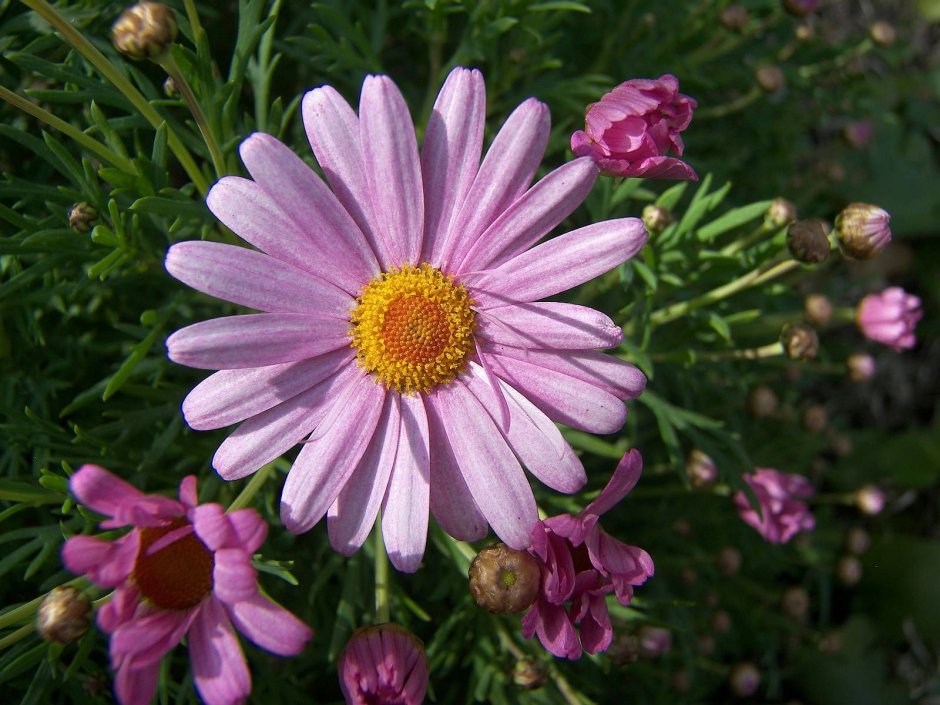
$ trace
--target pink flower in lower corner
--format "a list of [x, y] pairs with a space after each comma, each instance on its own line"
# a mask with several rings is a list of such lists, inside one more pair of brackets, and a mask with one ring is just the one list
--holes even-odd
[[106, 530], [131, 526], [131, 531], [113, 542], [83, 535], [70, 538], [63, 547], [62, 560], [71, 572], [85, 575], [96, 585], [115, 589], [110, 600], [97, 611], [97, 625], [110, 636], [110, 657], [115, 676], [115, 694], [121, 705], [147, 705], [155, 694], [161, 659], [186, 636], [197, 690], [207, 705], [234, 705], [245, 701], [251, 690], [251, 676], [233, 626], [256, 645], [280, 656], [300, 654], [313, 632], [295, 616], [260, 594], [251, 557], [267, 536], [267, 525], [252, 508], [227, 513], [218, 503], [197, 505], [196, 480], [192, 475], [180, 482], [179, 501], [156, 495], [146, 495], [101, 467], [86, 464], [71, 477], [70, 490], [83, 505], [108, 518], [99, 525]]
[[678, 80], [669, 73], [655, 80], [647, 79], [628, 80], [604, 95], [600, 101], [588, 106], [585, 119], [585, 130], [576, 131], [571, 138], [571, 148], [575, 155], [594, 159], [603, 173], [613, 176], [697, 180], [697, 175], [687, 164], [676, 158], [665, 156], [670, 150], [681, 157], [685, 145], [680, 134], [691, 122], [693, 110], [697, 107], [696, 101], [678, 92]]
[[613, 593], [620, 604], [628, 605], [633, 595], [633, 588], [644, 583], [654, 572], [653, 561], [647, 552], [637, 547], [625, 545], [598, 527], [599, 517], [618, 503], [636, 485], [642, 470], [642, 456], [634, 449], [623, 457], [607, 485], [597, 498], [577, 515], [559, 515], [540, 522], [533, 531], [530, 552], [541, 564], [541, 593], [522, 619], [523, 635], [528, 638], [537, 635], [543, 646], [553, 655], [573, 660], [579, 658], [583, 650], [591, 654], [606, 650], [610, 646], [613, 634], [605, 596]]
[[451, 72], [435, 102], [420, 151], [408, 107], [395, 84], [386, 76], [366, 76], [357, 112], [330, 86], [317, 87], [303, 97], [303, 119], [313, 151], [329, 185], [284, 144], [260, 132], [243, 141], [239, 151], [252, 180], [227, 175], [212, 187], [206, 203], [220, 220], [257, 249], [202, 241], [176, 243], [167, 253], [166, 268], [175, 278], [203, 292], [262, 312], [203, 321], [177, 331], [166, 340], [169, 357], [179, 364], [216, 371], [189, 393], [181, 408], [189, 426], [201, 430], [240, 424], [217, 449], [212, 465], [225, 480], [239, 480], [302, 443], [281, 495], [281, 518], [290, 532], [306, 532], [326, 516], [331, 545], [347, 556], [360, 549], [381, 509], [381, 529], [392, 564], [401, 571], [417, 571], [425, 551], [429, 515], [458, 540], [480, 540], [491, 527], [508, 546], [525, 550], [539, 514], [524, 468], [553, 490], [574, 493], [586, 482], [585, 470], [554, 422], [590, 432], [612, 433], [626, 421], [625, 401], [641, 394], [647, 380], [636, 367], [600, 351], [619, 345], [623, 332], [608, 316], [585, 306], [542, 300], [591, 280], [637, 254], [648, 238], [642, 222], [632, 217], [595, 223], [540, 242], [586, 198], [599, 172], [590, 158], [570, 161], [531, 185], [550, 134], [547, 106], [530, 98], [511, 114], [482, 158], [486, 90], [479, 71], [457, 68]]
[[424, 701], [429, 679], [428, 661], [422, 643], [416, 636], [397, 624], [388, 623], [356, 630], [340, 656], [338, 667], [341, 689], [348, 705], [419, 705]]
[[858, 305], [856, 312], [857, 323], [863, 334], [870, 339], [888, 346], [899, 352], [903, 350], [913, 348], [916, 343], [915, 328], [917, 323], [923, 315], [920, 297], [909, 294], [900, 287], [891, 287], [879, 293], [865, 296]]
[[766, 541], [773, 543], [786, 543], [798, 532], [812, 530], [815, 526], [815, 520], [806, 503], [801, 500], [814, 496], [814, 490], [809, 481], [801, 475], [782, 473], [774, 469], [756, 468], [753, 474], [747, 474], [743, 477], [753, 491], [759, 504], [759, 512], [752, 507], [748, 495], [742, 491], [737, 492], [733, 498], [741, 519], [760, 533]]

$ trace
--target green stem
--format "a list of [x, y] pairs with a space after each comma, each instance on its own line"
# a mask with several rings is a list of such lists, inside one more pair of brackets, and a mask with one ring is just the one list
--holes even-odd
[[747, 288], [758, 285], [786, 273], [799, 266], [799, 261], [792, 259], [788, 259], [775, 263], [763, 265], [735, 280], [690, 300], [671, 305], [653, 312], [650, 316], [650, 323], [653, 327], [674, 321], [697, 309], [707, 306], [731, 296]]
[[[157, 128], [166, 121], [137, 89], [131, 83], [93, 44], [71, 25], [72, 24], [45, 0], [20, 0], [23, 4], [30, 8], [62, 34], [63, 38], [119, 90], [153, 127]], [[171, 149], [199, 191], [204, 195], [208, 190], [208, 183], [185, 146], [172, 131], [168, 131], [168, 143]]]
[[0, 85], [0, 99], [42, 121], [66, 135], [102, 160], [129, 174], [138, 174], [137, 169], [131, 161], [113, 151], [104, 144], [96, 140], [69, 123], [59, 118], [28, 100]]
[[[27, 619], [31, 619], [37, 611], [43, 600], [50, 594], [47, 592], [28, 602], [0, 615], [0, 629], [19, 623]], [[85, 578], [79, 577], [66, 582], [62, 585], [69, 586], [74, 586], [84, 590], [89, 585]]]
[[744, 109], [759, 99], [762, 94], [761, 88], [755, 86], [749, 92], [744, 94], [738, 98], [725, 104], [703, 109], [697, 110], [694, 117], [698, 120], [720, 118]]
[[[553, 664], [549, 668], [549, 676], [562, 695], [567, 705], [585, 705], [585, 699], [576, 691]], [[501, 622], [494, 620], [494, 627], [501, 644], [516, 660], [521, 660], [527, 657], [524, 651], [517, 646]]]
[[35, 627], [34, 622], [30, 622], [17, 630], [0, 639], [0, 650], [4, 649], [16, 643], [34, 631]]
[[730, 256], [748, 248], [764, 239], [769, 234], [774, 232], [773, 228], [768, 227], [766, 223], [762, 223], [749, 234], [734, 241], [722, 249], [719, 253], [725, 256]]
[[375, 580], [375, 624], [382, 624], [390, 621], [389, 589], [389, 562], [382, 535], [381, 518], [381, 510], [377, 516], [374, 531], [374, 558]]
[[711, 352], [696, 352], [690, 357], [687, 351], [680, 351], [651, 356], [654, 362], [680, 362], [691, 358], [695, 362], [716, 362], [732, 360], [750, 360], [776, 357], [784, 354], [783, 344], [779, 341], [756, 348]]
[[217, 177], [221, 177], [227, 173], [224, 156], [215, 137], [212, 132], [203, 110], [184, 75], [170, 52], [166, 52], [161, 58], [156, 61], [166, 72], [172, 78], [186, 103], [208, 148]]
[[241, 492], [229, 506], [227, 511], [230, 512], [247, 507], [257, 493], [274, 471], [274, 463], [272, 462], [265, 466], [255, 473]]

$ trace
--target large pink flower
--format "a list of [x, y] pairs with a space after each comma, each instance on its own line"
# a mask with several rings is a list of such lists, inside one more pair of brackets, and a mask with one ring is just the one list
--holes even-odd
[[863, 334], [870, 339], [893, 348], [897, 351], [913, 348], [916, 343], [915, 328], [917, 323], [923, 315], [920, 297], [909, 294], [899, 287], [891, 287], [879, 293], [865, 296], [858, 305], [856, 313], [857, 322]]
[[584, 131], [576, 131], [571, 138], [571, 148], [576, 156], [594, 158], [603, 173], [614, 176], [696, 180], [697, 176], [691, 168], [679, 159], [664, 156], [670, 149], [681, 157], [685, 146], [679, 133], [689, 125], [697, 101], [678, 92], [678, 80], [668, 73], [656, 80], [637, 79], [624, 82], [602, 97], [600, 101], [587, 107]]
[[341, 689], [348, 705], [419, 705], [424, 702], [429, 680], [428, 662], [421, 640], [394, 622], [362, 628], [353, 635], [340, 656], [338, 670]]
[[297, 618], [259, 593], [252, 555], [266, 538], [267, 526], [255, 510], [247, 509], [226, 513], [219, 504], [197, 504], [195, 476], [188, 476], [180, 485], [178, 502], [161, 496], [146, 495], [101, 467], [86, 464], [71, 477], [70, 488], [80, 502], [108, 518], [99, 525], [105, 529], [132, 527], [131, 531], [113, 542], [83, 535], [70, 538], [63, 548], [63, 563], [74, 573], [83, 574], [100, 587], [114, 588], [113, 596], [97, 613], [98, 626], [110, 636], [110, 653], [117, 699], [123, 705], [147, 705], [155, 693], [161, 658], [187, 637], [196, 688], [207, 705], [232, 705], [245, 701], [251, 690], [251, 677], [232, 624], [255, 644], [280, 656], [300, 654], [313, 632]]
[[362, 545], [381, 506], [385, 545], [396, 568], [415, 571], [424, 552], [429, 510], [449, 534], [468, 541], [483, 538], [489, 524], [507, 545], [524, 549], [538, 517], [534, 498], [522, 466], [555, 491], [574, 492], [586, 482], [583, 467], [556, 427], [556, 421], [590, 432], [613, 433], [625, 422], [624, 400], [640, 395], [646, 379], [635, 367], [597, 351], [618, 345], [623, 333], [606, 315], [579, 305], [540, 301], [600, 275], [635, 254], [648, 238], [640, 220], [629, 218], [596, 223], [536, 244], [584, 200], [598, 173], [591, 159], [572, 160], [529, 187], [549, 137], [548, 110], [532, 98], [512, 112], [480, 164], [484, 127], [484, 85], [480, 72], [458, 68], [450, 74], [434, 106], [420, 154], [408, 108], [394, 83], [385, 76], [366, 77], [357, 115], [332, 87], [316, 88], [303, 98], [303, 117], [310, 143], [331, 189], [293, 152], [271, 136], [255, 133], [240, 146], [241, 157], [254, 180], [226, 176], [213, 187], [206, 202], [220, 220], [261, 251], [210, 242], [185, 242], [171, 247], [165, 263], [170, 274], [201, 291], [263, 312], [201, 322], [176, 332], [166, 341], [170, 358], [184, 365], [220, 370], [194, 389], [182, 405], [189, 426], [205, 430], [242, 422], [217, 450], [212, 464], [225, 479], [242, 478], [303, 442], [280, 498], [282, 520], [292, 532], [308, 531], [325, 515], [334, 548], [348, 555]]
[[[653, 575], [654, 565], [648, 553], [640, 548], [623, 544], [598, 527], [599, 517], [618, 503], [635, 485], [642, 471], [642, 456], [633, 449], [622, 458], [608, 484], [596, 499], [577, 515], [559, 515], [540, 522], [533, 530], [530, 552], [541, 564], [541, 593], [522, 619], [523, 633], [528, 639], [536, 634], [544, 647], [555, 656], [576, 659], [581, 656], [582, 649], [592, 654], [606, 650], [612, 641], [612, 629], [605, 596], [614, 592], [619, 603], [626, 606], [633, 597], [633, 587], [640, 585]], [[579, 625], [580, 638], [575, 629]]]
[[797, 532], [812, 530], [815, 526], [815, 519], [803, 499], [813, 496], [814, 490], [809, 481], [801, 475], [782, 473], [774, 469], [762, 468], [755, 468], [755, 473], [743, 476], [759, 502], [760, 513], [751, 506], [748, 496], [742, 491], [737, 492], [733, 498], [741, 519], [760, 533], [766, 541], [773, 543], [787, 543]]

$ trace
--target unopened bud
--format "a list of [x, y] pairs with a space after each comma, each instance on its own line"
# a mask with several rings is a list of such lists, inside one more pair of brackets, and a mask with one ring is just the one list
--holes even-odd
[[796, 39], [801, 42], [808, 42], [813, 40], [816, 35], [815, 27], [808, 22], [798, 24], [795, 28], [794, 32]]
[[897, 33], [895, 27], [891, 24], [883, 20], [879, 20], [872, 23], [869, 29], [869, 34], [872, 40], [877, 44], [883, 47], [889, 47], [894, 44], [897, 38]]
[[889, 226], [890, 214], [885, 210], [873, 205], [864, 203], [852, 203], [840, 212], [835, 221], [840, 248], [843, 254], [853, 259], [869, 259], [877, 255], [891, 242], [892, 234]]
[[791, 255], [797, 260], [804, 263], [818, 263], [823, 261], [827, 258], [831, 248], [827, 235], [828, 231], [824, 222], [818, 219], [811, 219], [794, 222], [788, 229], [786, 242]]
[[825, 430], [828, 424], [828, 415], [824, 406], [817, 404], [811, 404], [804, 409], [802, 417], [802, 426], [808, 433], [818, 434]]
[[635, 635], [629, 634], [618, 634], [614, 639], [610, 648], [607, 653], [612, 662], [618, 666], [626, 666], [638, 660], [640, 652], [639, 641]]
[[861, 562], [854, 554], [841, 557], [837, 565], [836, 572], [840, 582], [848, 587], [852, 587], [858, 584], [861, 580], [863, 571]]
[[510, 614], [519, 612], [530, 606], [538, 596], [540, 584], [540, 570], [537, 562], [529, 553], [511, 548], [500, 543], [483, 549], [473, 560], [469, 568], [470, 591], [478, 605], [491, 612], [499, 614]]
[[784, 73], [778, 66], [771, 64], [766, 64], [761, 66], [756, 70], [755, 75], [756, 80], [760, 88], [765, 92], [770, 94], [775, 93], [783, 89], [786, 85], [786, 81]]
[[769, 387], [765, 385], [760, 385], [751, 389], [748, 395], [746, 404], [748, 412], [754, 417], [759, 419], [773, 416], [777, 410], [779, 403], [776, 393]]
[[791, 359], [805, 361], [814, 359], [817, 355], [819, 350], [819, 339], [815, 329], [808, 325], [800, 323], [786, 325], [781, 334], [781, 341], [787, 356]]
[[163, 84], [163, 91], [165, 96], [169, 98], [176, 98], [179, 94], [179, 90], [177, 84], [172, 76], [168, 76]]
[[548, 671], [544, 664], [529, 658], [524, 658], [517, 661], [513, 669], [512, 678], [514, 684], [522, 690], [529, 691], [538, 689], [546, 682], [548, 675]]
[[838, 630], [834, 630], [824, 634], [819, 643], [819, 649], [822, 653], [833, 654], [841, 652], [843, 647], [843, 638], [842, 633]]
[[699, 652], [705, 656], [710, 656], [716, 651], [716, 644], [714, 638], [708, 634], [702, 634], [697, 638]]
[[672, 686], [675, 691], [682, 694], [686, 694], [690, 691], [692, 686], [691, 677], [688, 671], [684, 670], [679, 670], [672, 675]]
[[858, 120], [845, 125], [842, 131], [843, 136], [848, 144], [853, 148], [860, 149], [866, 146], [870, 142], [872, 134], [872, 124], [870, 120]]
[[790, 201], [781, 197], [774, 199], [768, 209], [765, 217], [768, 225], [775, 228], [782, 228], [796, 221], [797, 213], [795, 205]]
[[717, 566], [723, 575], [730, 576], [737, 574], [740, 570], [743, 561], [741, 552], [736, 548], [732, 546], [725, 546], [719, 552], [716, 559]]
[[844, 434], [834, 434], [830, 440], [830, 448], [837, 457], [844, 458], [851, 455], [854, 447], [851, 438]]
[[854, 555], [859, 556], [867, 552], [871, 544], [871, 538], [867, 531], [860, 527], [853, 527], [847, 532], [845, 540], [845, 546], [847, 551]]
[[97, 219], [99, 214], [96, 208], [83, 201], [73, 205], [69, 212], [68, 218], [70, 227], [75, 231], [83, 233], [88, 232], [91, 228], [93, 222]]
[[833, 312], [833, 308], [831, 302], [826, 296], [819, 294], [809, 294], [804, 301], [804, 316], [811, 325], [818, 327], [823, 327], [827, 325], [831, 318]]
[[712, 627], [715, 633], [720, 634], [724, 634], [730, 631], [732, 627], [732, 620], [730, 614], [723, 610], [719, 610], [713, 615], [712, 622]]
[[167, 6], [160, 3], [145, 1], [132, 6], [124, 11], [112, 27], [112, 40], [116, 48], [122, 53], [135, 60], [152, 59], [162, 56], [176, 39], [178, 28], [173, 11]]
[[787, 589], [784, 593], [781, 600], [781, 605], [785, 614], [795, 621], [802, 622], [805, 618], [808, 612], [810, 603], [810, 599], [806, 590], [799, 586], [794, 586]]
[[729, 678], [729, 685], [732, 692], [739, 697], [751, 697], [758, 689], [760, 684], [761, 676], [760, 672], [754, 664], [749, 662], [743, 662], [735, 665], [732, 669]]
[[820, 4], [820, 0], [783, 0], [783, 6], [786, 11], [792, 15], [800, 17], [806, 16], [816, 11]]
[[671, 648], [671, 633], [666, 629], [649, 625], [645, 625], [640, 628], [638, 635], [640, 651], [642, 656], [649, 658], [653, 658], [661, 656], [669, 652]]
[[881, 489], [874, 485], [865, 485], [856, 490], [853, 497], [855, 505], [863, 513], [870, 516], [878, 515], [883, 511], [886, 501], [885, 493]]
[[87, 631], [91, 621], [92, 610], [90, 601], [76, 588], [69, 586], [61, 586], [51, 590], [39, 606], [37, 620], [37, 630], [44, 639], [57, 644], [68, 645], [80, 639]]
[[642, 221], [650, 233], [655, 234], [661, 232], [672, 223], [672, 216], [669, 210], [660, 206], [653, 204], [648, 204], [643, 208], [642, 215]]
[[873, 377], [876, 369], [874, 358], [870, 355], [862, 353], [856, 353], [849, 356], [846, 362], [851, 380], [857, 382], [867, 381]]
[[747, 9], [742, 4], [734, 4], [726, 6], [722, 9], [719, 15], [719, 21], [724, 27], [733, 31], [739, 31], [744, 28], [747, 24], [749, 17]]
[[686, 471], [692, 485], [696, 487], [706, 487], [715, 483], [718, 478], [718, 473], [717, 468], [712, 458], [702, 451], [698, 449], [693, 449], [690, 453], [686, 461]]

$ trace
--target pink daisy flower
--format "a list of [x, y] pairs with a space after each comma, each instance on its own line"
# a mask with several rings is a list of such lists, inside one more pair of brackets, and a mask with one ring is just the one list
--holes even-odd
[[559, 515], [540, 522], [533, 530], [530, 552], [539, 563], [541, 572], [540, 594], [522, 619], [523, 635], [527, 638], [537, 635], [543, 646], [555, 656], [575, 660], [585, 651], [592, 654], [607, 650], [611, 643], [613, 633], [605, 596], [613, 593], [621, 605], [630, 604], [634, 587], [642, 584], [655, 573], [653, 561], [645, 550], [624, 544], [603, 531], [598, 525], [599, 517], [615, 506], [636, 484], [642, 471], [642, 456], [633, 449], [622, 458], [609, 482], [596, 499], [577, 515]]
[[70, 489], [82, 504], [109, 518], [99, 524], [104, 529], [132, 527], [131, 531], [113, 542], [83, 535], [70, 538], [63, 547], [63, 563], [74, 573], [83, 574], [100, 587], [115, 588], [111, 599], [97, 611], [97, 625], [110, 636], [110, 656], [115, 675], [115, 695], [122, 705], [147, 705], [155, 693], [162, 657], [187, 637], [196, 688], [207, 705], [232, 705], [245, 701], [251, 690], [251, 677], [232, 624], [256, 645], [281, 656], [300, 654], [313, 632], [289, 612], [261, 595], [251, 557], [267, 536], [267, 525], [252, 508], [227, 513], [218, 503], [197, 505], [196, 478], [190, 475], [180, 483], [179, 502], [162, 496], [146, 495], [101, 467], [85, 464], [70, 479]]
[[760, 507], [760, 513], [751, 506], [748, 496], [742, 490], [736, 493], [733, 499], [742, 520], [761, 534], [765, 540], [771, 543], [786, 543], [799, 532], [812, 530], [815, 526], [815, 520], [806, 503], [802, 500], [813, 496], [815, 492], [810, 482], [803, 475], [783, 473], [770, 468], [755, 468], [755, 473], [744, 475], [744, 479], [754, 492]]
[[342, 692], [348, 705], [419, 705], [424, 702], [429, 680], [428, 662], [422, 643], [416, 636], [394, 622], [358, 629], [345, 647], [339, 659], [338, 672]]
[[489, 524], [507, 545], [523, 549], [538, 518], [534, 498], [522, 466], [551, 488], [570, 494], [585, 484], [585, 471], [553, 422], [596, 433], [614, 433], [626, 420], [624, 403], [642, 393], [646, 379], [635, 367], [597, 351], [620, 344], [622, 332], [606, 315], [579, 305], [539, 301], [599, 276], [637, 253], [648, 238], [641, 221], [631, 218], [596, 223], [536, 245], [584, 200], [599, 172], [591, 159], [574, 159], [529, 187], [549, 137], [548, 108], [532, 98], [521, 104], [506, 121], [481, 162], [486, 94], [480, 72], [459, 68], [451, 72], [436, 101], [420, 153], [406, 102], [388, 76], [368, 76], [363, 83], [358, 116], [332, 87], [319, 87], [303, 97], [303, 117], [308, 137], [329, 187], [295, 154], [271, 136], [256, 133], [241, 144], [240, 154], [253, 180], [226, 176], [211, 189], [207, 205], [221, 221], [260, 251], [209, 242], [184, 242], [169, 249], [165, 266], [172, 275], [200, 291], [262, 312], [201, 322], [176, 332], [166, 341], [171, 360], [193, 367], [220, 370], [196, 387], [183, 402], [183, 415], [194, 430], [241, 424], [216, 451], [212, 465], [227, 480], [244, 477], [303, 442], [281, 494], [281, 517], [289, 531], [306, 532], [326, 515], [331, 545], [348, 556], [362, 545], [380, 508], [385, 544], [394, 566], [414, 572], [424, 553], [429, 512], [454, 538], [482, 539]]
[[898, 352], [913, 348], [916, 344], [915, 327], [923, 315], [920, 298], [908, 293], [900, 287], [889, 287], [881, 292], [865, 296], [859, 303], [856, 310], [856, 321], [861, 331], [867, 338], [891, 347]]

